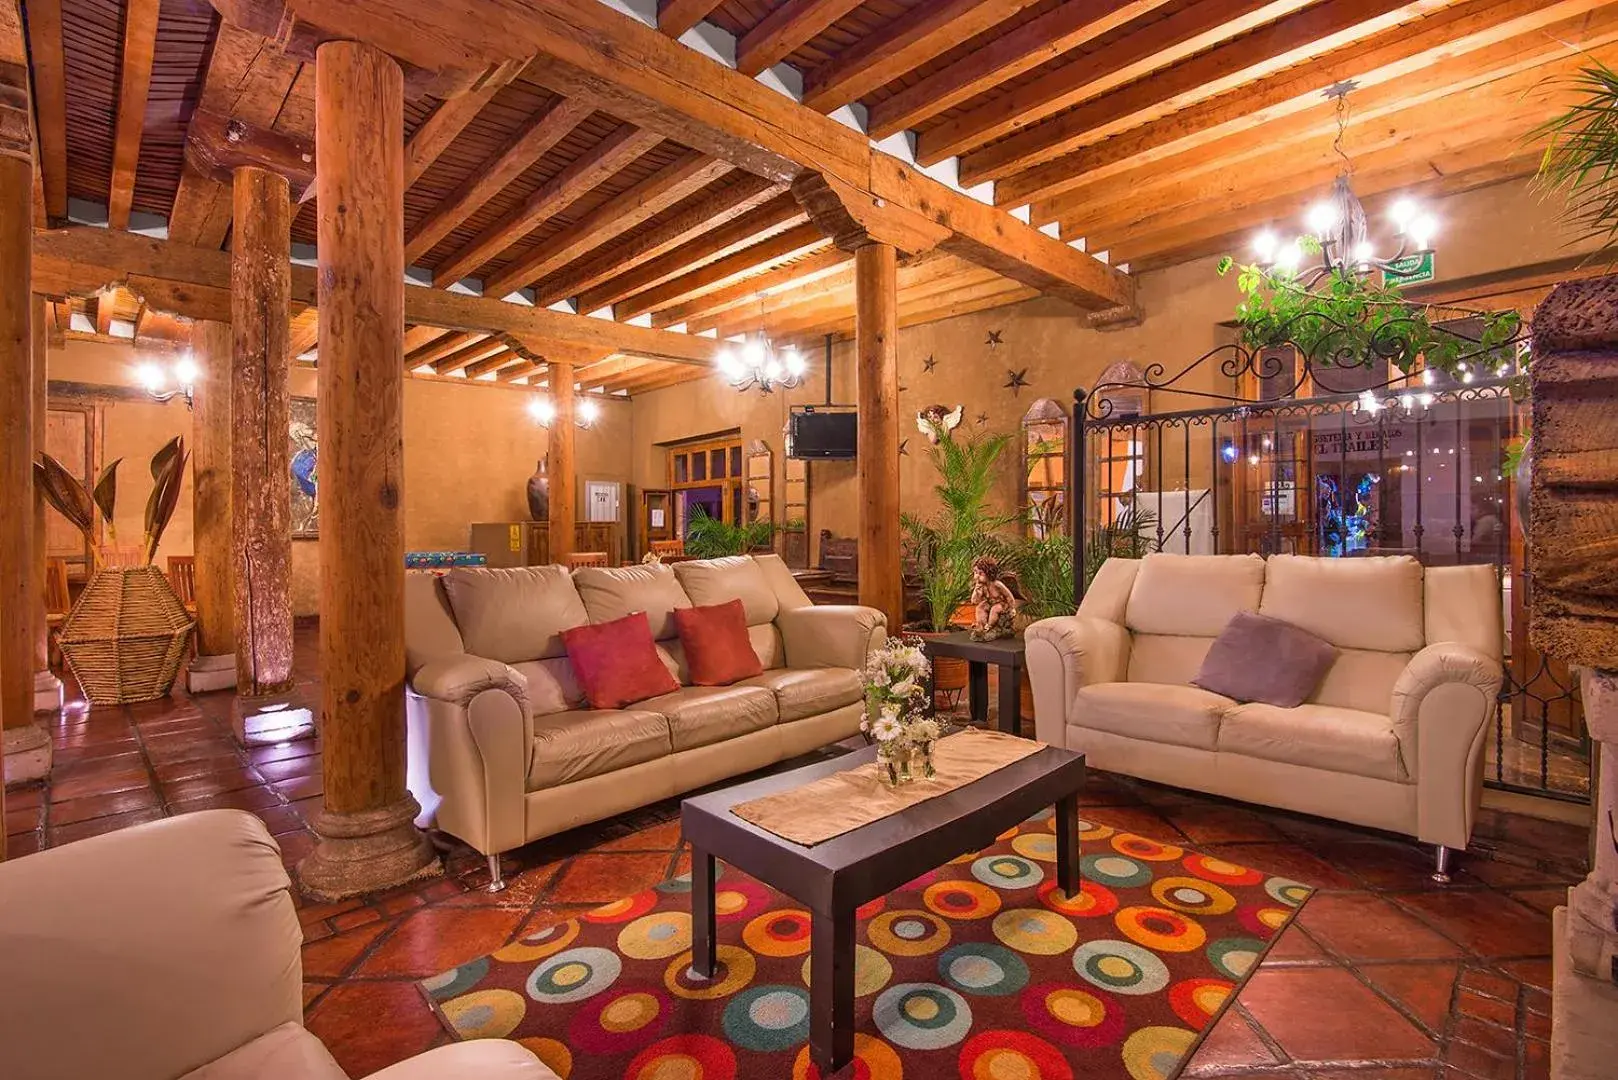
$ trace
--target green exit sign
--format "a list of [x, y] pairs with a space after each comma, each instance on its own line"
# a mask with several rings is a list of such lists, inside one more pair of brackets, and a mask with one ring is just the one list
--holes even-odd
[[1390, 262], [1384, 270], [1384, 284], [1403, 286], [1430, 282], [1435, 278], [1435, 263], [1434, 252], [1427, 251], [1421, 253], [1409, 255]]

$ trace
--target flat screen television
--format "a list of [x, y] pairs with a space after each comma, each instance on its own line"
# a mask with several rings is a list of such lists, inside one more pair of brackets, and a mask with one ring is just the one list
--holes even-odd
[[852, 459], [856, 457], [857, 445], [857, 413], [850, 411], [794, 411], [790, 417], [787, 454], [792, 459]]

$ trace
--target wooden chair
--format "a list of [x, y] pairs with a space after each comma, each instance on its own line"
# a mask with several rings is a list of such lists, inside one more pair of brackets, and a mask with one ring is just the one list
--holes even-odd
[[683, 539], [652, 541], [649, 546], [652, 553], [662, 557], [674, 557], [685, 556], [685, 545]]
[[48, 557], [45, 564], [44, 601], [46, 611], [50, 653], [49, 662], [53, 667], [59, 663], [59, 651], [57, 647], [57, 637], [71, 609], [71, 595], [69, 586], [67, 561], [60, 557]]
[[172, 555], [167, 558], [167, 576], [173, 590], [188, 612], [194, 616], [196, 612], [195, 585], [195, 565], [194, 556], [180, 555]]
[[582, 567], [605, 567], [610, 566], [608, 552], [577, 552], [565, 556], [565, 564], [570, 570]]

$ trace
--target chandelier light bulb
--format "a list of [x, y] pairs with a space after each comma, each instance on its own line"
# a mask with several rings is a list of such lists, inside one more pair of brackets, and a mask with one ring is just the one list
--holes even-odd
[[1299, 265], [1301, 258], [1301, 250], [1295, 242], [1282, 245], [1276, 252], [1274, 258], [1275, 265], [1284, 270], [1293, 270]]
[[1412, 220], [1408, 230], [1411, 238], [1419, 250], [1427, 250], [1438, 228], [1437, 220], [1430, 214], [1422, 214]]
[[199, 373], [199, 369], [189, 353], [181, 356], [174, 364], [173, 371], [176, 381], [182, 386], [195, 386]]
[[548, 397], [535, 396], [529, 402], [527, 407], [530, 414], [540, 424], [548, 426], [556, 418], [556, 407]]
[[1371, 391], [1366, 390], [1359, 395], [1357, 403], [1359, 409], [1374, 416], [1382, 406]]
[[785, 350], [783, 361], [788, 376], [794, 379], [802, 378], [806, 371], [806, 364], [802, 356], [795, 347], [789, 347]]
[[1401, 198], [1394, 203], [1390, 209], [1389, 216], [1399, 233], [1404, 234], [1418, 215], [1418, 208], [1414, 201], [1407, 198]]
[[1414, 396], [1408, 393], [1401, 396], [1399, 400], [1401, 408], [1408, 410], [1412, 409], [1415, 403]]
[[139, 364], [135, 370], [135, 377], [140, 386], [150, 393], [157, 393], [161, 391], [165, 383], [165, 377], [162, 369], [158, 364], [148, 361]]
[[1369, 240], [1365, 240], [1359, 242], [1355, 247], [1354, 256], [1355, 260], [1362, 264], [1368, 264], [1373, 256], [1373, 247]]
[[743, 357], [747, 366], [752, 369], [757, 370], [763, 366], [766, 356], [765, 344], [761, 338], [754, 338], [747, 341], [742, 348]]
[[1337, 223], [1337, 210], [1328, 202], [1320, 202], [1310, 208], [1306, 216], [1306, 223], [1310, 231], [1318, 236], [1323, 236], [1330, 231]]
[[1274, 261], [1278, 245], [1277, 237], [1272, 233], [1266, 230], [1256, 235], [1252, 244], [1252, 249], [1259, 262], [1267, 264]]
[[579, 402], [577, 409], [578, 420], [587, 426], [592, 425], [599, 420], [601, 413], [600, 405], [596, 401], [586, 398]]
[[1430, 393], [1422, 393], [1419, 397], [1420, 404], [1424, 407], [1430, 406], [1434, 400], [1434, 396]]

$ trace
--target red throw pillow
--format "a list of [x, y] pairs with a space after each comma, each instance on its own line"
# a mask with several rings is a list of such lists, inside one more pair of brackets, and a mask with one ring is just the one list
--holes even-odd
[[680, 685], [658, 656], [646, 612], [634, 612], [625, 617], [605, 623], [580, 626], [561, 631], [561, 636], [570, 661], [592, 709], [619, 709], [636, 702], [680, 689]]
[[709, 606], [673, 609], [673, 615], [686, 657], [692, 685], [721, 686], [763, 673], [762, 665], [749, 637], [742, 600], [734, 599], [725, 603]]

